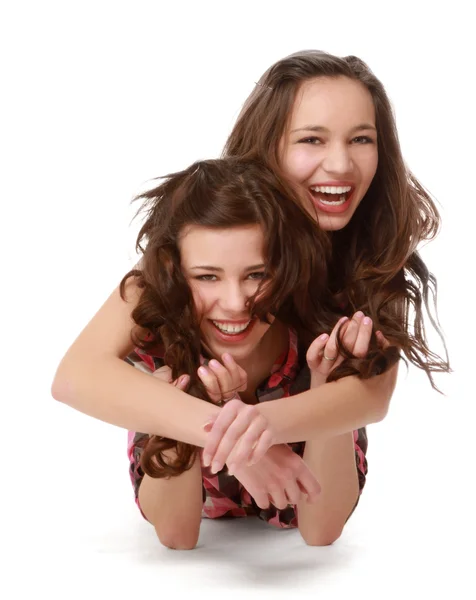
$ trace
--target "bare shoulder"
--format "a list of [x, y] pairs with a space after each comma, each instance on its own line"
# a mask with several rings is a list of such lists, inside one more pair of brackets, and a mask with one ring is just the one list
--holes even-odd
[[140, 299], [141, 293], [133, 276], [126, 281], [123, 297], [121, 297], [119, 286], [116, 287], [73, 342], [66, 355], [74, 356], [76, 358], [89, 357], [87, 358], [109, 355], [124, 358], [133, 350], [134, 345], [130, 336], [135, 324], [131, 316]]

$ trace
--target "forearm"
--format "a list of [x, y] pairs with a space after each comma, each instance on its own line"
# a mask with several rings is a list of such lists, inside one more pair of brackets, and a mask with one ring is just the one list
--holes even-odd
[[297, 509], [299, 528], [303, 537], [309, 545], [327, 545], [333, 543], [340, 535], [348, 518], [356, 504], [359, 494], [359, 483], [355, 455], [354, 439], [351, 432], [325, 440], [312, 440], [306, 443], [303, 459], [321, 485], [321, 492], [318, 499], [315, 503], [308, 503], [304, 497], [298, 504]]
[[276, 434], [276, 443], [287, 443], [312, 440], [325, 440], [357, 429], [382, 420], [387, 413], [389, 402], [395, 386], [397, 371], [397, 367], [393, 367], [389, 372], [367, 380], [362, 380], [355, 377], [346, 377], [336, 382], [325, 384], [292, 397], [266, 402], [259, 405], [259, 409], [271, 424]]
[[202, 427], [208, 418], [218, 413], [220, 409], [212, 404], [193, 397], [162, 381], [132, 367], [119, 358], [113, 357], [103, 357], [92, 360], [74, 361], [72, 357], [65, 356], [58, 369], [51, 390], [54, 398], [84, 413], [108, 423], [133, 431], [159, 435], [201, 447], [205, 446], [206, 434]]

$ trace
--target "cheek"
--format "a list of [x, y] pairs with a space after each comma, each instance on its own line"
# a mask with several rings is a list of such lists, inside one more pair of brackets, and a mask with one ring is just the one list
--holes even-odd
[[376, 148], [371, 151], [364, 157], [362, 157], [360, 168], [363, 178], [369, 186], [375, 174], [377, 169], [378, 163], [378, 153]]
[[203, 316], [207, 311], [207, 307], [210, 303], [210, 299], [207, 299], [207, 295], [206, 291], [202, 289], [198, 286], [192, 284], [191, 287], [192, 295], [195, 308], [199, 317]]
[[289, 148], [282, 160], [282, 166], [285, 172], [291, 180], [299, 183], [309, 178], [315, 170], [318, 159], [315, 154], [309, 146], [303, 145], [295, 145]]

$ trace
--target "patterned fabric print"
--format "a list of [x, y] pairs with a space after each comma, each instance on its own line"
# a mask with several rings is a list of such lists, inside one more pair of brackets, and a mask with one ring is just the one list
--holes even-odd
[[[205, 467], [202, 462], [203, 504], [202, 516], [206, 518], [257, 516], [272, 525], [283, 528], [297, 527], [297, 520], [294, 506], [289, 506], [281, 511], [272, 505], [267, 509], [262, 509], [257, 506], [254, 500], [238, 480], [233, 476], [228, 475], [226, 467], [216, 474], [212, 474], [209, 467]], [[257, 402], [264, 402], [298, 394], [309, 389], [310, 383], [310, 374], [304, 359], [305, 351], [299, 349], [296, 334], [290, 330], [290, 339], [288, 351], [279, 357], [273, 366], [270, 377], [261, 384], [257, 390]], [[135, 495], [135, 500], [139, 508], [138, 491], [144, 474], [140, 466], [141, 453], [148, 440], [148, 435], [138, 432], [128, 432], [128, 455], [130, 463], [129, 472]], [[359, 484], [359, 498], [365, 484], [368, 467], [366, 456], [368, 443], [365, 427], [353, 432], [355, 455]], [[124, 360], [133, 366], [149, 374], [165, 364], [159, 356], [146, 355], [137, 349]], [[298, 442], [288, 446], [302, 458], [306, 442]]]

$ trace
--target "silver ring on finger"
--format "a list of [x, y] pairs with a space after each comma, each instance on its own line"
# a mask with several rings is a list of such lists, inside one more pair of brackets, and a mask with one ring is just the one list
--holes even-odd
[[225, 403], [235, 399], [241, 400], [240, 396], [239, 396], [238, 392], [234, 392], [233, 395], [227, 398], [224, 397], [221, 402], [224, 404]]

